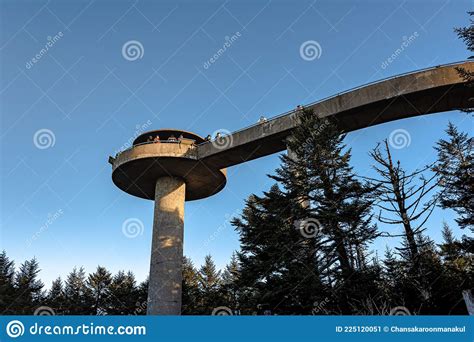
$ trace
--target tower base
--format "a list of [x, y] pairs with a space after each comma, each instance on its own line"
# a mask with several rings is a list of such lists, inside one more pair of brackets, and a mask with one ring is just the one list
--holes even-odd
[[181, 315], [181, 308], [183, 247], [184, 206], [186, 186], [183, 179], [171, 177], [161, 177], [156, 181], [155, 190], [155, 199], [153, 229], [147, 310], [147, 315]]

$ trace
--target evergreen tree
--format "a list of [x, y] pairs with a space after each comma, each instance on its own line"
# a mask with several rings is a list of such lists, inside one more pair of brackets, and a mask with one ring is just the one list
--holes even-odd
[[65, 314], [72, 315], [87, 315], [92, 313], [91, 309], [92, 303], [91, 291], [89, 289], [86, 285], [86, 279], [84, 270], [82, 267], [78, 269], [74, 268], [73, 270], [68, 276], [65, 282], [65, 290], [66, 307]]
[[9, 260], [6, 254], [6, 251], [2, 251], [0, 254], [0, 314], [16, 314], [15, 308], [11, 305], [15, 299], [15, 290], [14, 285], [15, 275], [14, 262]]
[[440, 249], [440, 256], [447, 262], [452, 262], [461, 257], [462, 255], [462, 251], [461, 246], [454, 236], [452, 231], [447, 223], [443, 221], [443, 228], [442, 233], [443, 239], [443, 243], [439, 245]]
[[64, 290], [62, 281], [60, 277], [52, 282], [51, 288], [48, 293], [46, 301], [46, 305], [50, 307], [54, 310], [55, 314], [62, 314], [65, 308], [66, 303]]
[[393, 250], [387, 248], [385, 252], [383, 263], [383, 281], [381, 287], [381, 291], [383, 292], [383, 296], [390, 304], [394, 304], [401, 303], [401, 298], [403, 298], [399, 284], [400, 279], [404, 278], [404, 270], [394, 254]]
[[238, 311], [239, 309], [239, 289], [240, 271], [240, 267], [237, 254], [234, 252], [231, 257], [230, 263], [226, 266], [222, 274], [222, 284], [223, 294], [228, 307], [232, 308], [233, 310]]
[[204, 262], [199, 271], [199, 286], [201, 294], [201, 298], [200, 302], [201, 306], [201, 312], [204, 314], [211, 314], [213, 309], [222, 305], [223, 300], [221, 294], [220, 288], [221, 284], [221, 280], [220, 271], [218, 271], [214, 262], [211, 256], [207, 255]]
[[111, 315], [130, 315], [135, 313], [136, 305], [139, 300], [138, 291], [136, 285], [135, 275], [130, 271], [126, 273], [123, 271], [119, 271], [112, 279], [109, 286], [109, 292], [107, 313]]
[[344, 310], [349, 307], [348, 302], [355, 299], [360, 292], [356, 287], [361, 283], [360, 276], [364, 277], [361, 271], [366, 267], [367, 246], [377, 237], [376, 226], [371, 223], [371, 211], [374, 200], [375, 187], [366, 182], [360, 182], [350, 165], [351, 152], [344, 144], [345, 135], [335, 122], [320, 118], [313, 112], [306, 110], [299, 114], [300, 123], [288, 141], [288, 147], [295, 157], [282, 156], [282, 166], [277, 171], [277, 175], [271, 177], [283, 184], [293, 201], [298, 198], [309, 204], [294, 212], [304, 223], [311, 222], [317, 226], [324, 240], [320, 246], [327, 264], [325, 271], [334, 282], [340, 282], [340, 284], [330, 284], [340, 290], [340, 307]]
[[[466, 27], [456, 28], [455, 27], [455, 31], [458, 37], [465, 43], [468, 50], [472, 53], [474, 53], [474, 21], [471, 17], [470, 21], [470, 25]], [[467, 81], [466, 86], [471, 88], [474, 87], [474, 71], [463, 68], [458, 67], [457, 70], [460, 75], [463, 79]], [[463, 111], [469, 112], [473, 112], [474, 110], [474, 97], [471, 97], [469, 100], [473, 105], [470, 109], [465, 110]], [[469, 16], [472, 17], [474, 16], [474, 12], [468, 12]], [[474, 58], [474, 54], [468, 57], [470, 59]]]
[[20, 267], [16, 275], [14, 284], [16, 292], [12, 305], [18, 314], [33, 314], [33, 313], [37, 306], [41, 305], [43, 301], [42, 293], [43, 283], [37, 278], [40, 271], [38, 262], [34, 257], [33, 259], [25, 261]]
[[440, 203], [443, 208], [449, 208], [455, 210], [459, 217], [456, 221], [461, 228], [469, 227], [474, 233], [474, 154], [473, 152], [474, 140], [465, 133], [459, 132], [453, 124], [450, 122], [446, 132], [449, 138], [448, 140], [440, 139], [435, 148], [438, 154], [438, 159], [434, 168], [439, 177], [439, 183], [442, 189], [440, 196], [441, 200]]
[[93, 303], [93, 314], [98, 315], [103, 315], [107, 313], [109, 300], [110, 300], [110, 285], [112, 281], [111, 273], [104, 268], [106, 267], [98, 266], [95, 272], [89, 275], [87, 282], [87, 285], [91, 291]]
[[463, 243], [456, 239], [446, 222], [443, 227], [443, 241], [439, 246], [440, 251], [439, 254], [443, 262], [442, 279], [443, 282], [439, 289], [445, 293], [440, 295], [441, 305], [443, 309], [443, 314], [467, 314], [466, 308], [462, 299], [462, 291], [474, 289], [474, 254], [470, 251], [465, 249]]
[[254, 195], [248, 199], [241, 219], [234, 220], [233, 224], [239, 232], [242, 251], [238, 254], [241, 267], [241, 300], [251, 307], [259, 304], [281, 313], [311, 313], [315, 303], [323, 303], [327, 312], [349, 312], [350, 302], [359, 300], [369, 293], [377, 291], [375, 283], [379, 271], [367, 265], [367, 247], [376, 236], [376, 228], [371, 222], [374, 187], [358, 180], [350, 165], [350, 150], [346, 149], [343, 142], [345, 136], [335, 123], [320, 118], [309, 111], [301, 111], [299, 115], [300, 124], [293, 132], [287, 146], [291, 154], [282, 156], [282, 165], [272, 178], [284, 186], [284, 192], [275, 184], [262, 198]]
[[314, 302], [323, 300], [326, 296], [321, 284], [317, 251], [318, 236], [307, 229], [303, 232], [297, 229], [299, 225], [293, 212], [303, 209], [297, 200], [292, 200], [288, 194], [282, 191], [275, 185], [261, 197], [254, 195], [250, 196], [243, 211], [241, 218], [234, 219], [232, 223], [240, 235], [241, 251], [237, 254], [240, 266], [240, 272], [238, 282], [241, 312], [245, 314], [260, 313], [267, 310], [279, 314], [310, 314], [313, 307]]
[[182, 298], [182, 315], [191, 315], [198, 314], [199, 312], [200, 289], [199, 288], [199, 275], [192, 262], [189, 258], [185, 257], [183, 259], [183, 269]]
[[139, 284], [137, 288], [137, 301], [135, 304], [135, 309], [134, 314], [137, 315], [146, 315], [147, 308], [148, 292], [149, 279], [147, 277], [147, 279]]

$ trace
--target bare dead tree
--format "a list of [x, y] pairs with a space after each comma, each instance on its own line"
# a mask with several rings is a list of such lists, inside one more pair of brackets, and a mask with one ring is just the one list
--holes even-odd
[[400, 161], [393, 162], [389, 146], [386, 139], [384, 142], [384, 153], [380, 150], [380, 143], [370, 154], [377, 163], [374, 168], [380, 176], [380, 179], [371, 179], [371, 181], [379, 183], [378, 192], [379, 201], [375, 205], [381, 209], [378, 218], [380, 222], [393, 225], [403, 225], [405, 235], [407, 242], [410, 255], [414, 259], [418, 254], [418, 245], [416, 239], [416, 235], [424, 231], [423, 227], [430, 216], [436, 204], [437, 197], [433, 196], [427, 198], [436, 186], [436, 174], [426, 179], [423, 173], [431, 168], [431, 164], [425, 167], [408, 174], [401, 166]]

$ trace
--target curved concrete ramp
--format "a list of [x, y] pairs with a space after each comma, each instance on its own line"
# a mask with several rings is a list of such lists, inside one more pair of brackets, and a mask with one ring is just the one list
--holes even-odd
[[[395, 120], [433, 113], [469, 108], [469, 98], [474, 97], [473, 88], [466, 87], [466, 82], [459, 75], [456, 69], [461, 68], [474, 71], [474, 61], [466, 61], [459, 63], [439, 66], [393, 77], [363, 86], [357, 88], [305, 106], [315, 111], [318, 115], [335, 117], [345, 131], [351, 131]], [[205, 143], [197, 147], [198, 159], [215, 168], [224, 168], [281, 151], [286, 149], [284, 140], [298, 123], [297, 112], [292, 111], [271, 119], [265, 123], [252, 126], [233, 133], [229, 138], [232, 142], [224, 149], [217, 144]]]

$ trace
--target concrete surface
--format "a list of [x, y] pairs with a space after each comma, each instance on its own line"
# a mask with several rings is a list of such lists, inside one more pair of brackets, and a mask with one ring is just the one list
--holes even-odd
[[183, 249], [184, 210], [185, 192], [186, 185], [183, 179], [171, 177], [163, 177], [156, 180], [155, 193], [155, 199], [152, 246], [149, 282], [147, 315], [181, 315], [181, 310], [182, 271]]
[[[442, 65], [438, 67], [406, 74], [364, 86], [304, 107], [314, 110], [319, 116], [335, 118], [344, 130], [351, 131], [399, 119], [469, 107], [473, 105], [467, 101], [473, 96], [472, 89], [465, 86], [465, 82], [459, 75], [456, 68], [462, 67], [468, 70], [474, 70], [474, 61], [467, 61], [453, 65]], [[231, 138], [232, 144], [225, 149], [216, 147], [213, 143], [205, 143], [198, 146], [197, 151], [198, 159], [204, 161], [211, 169], [228, 167], [278, 152], [282, 151], [286, 148], [285, 140], [292, 130], [298, 123], [297, 112], [293, 111], [263, 123], [233, 133]]]
[[188, 144], [170, 143], [152, 143], [135, 146], [119, 154], [113, 161], [112, 179], [115, 185], [129, 194], [146, 199], [155, 199], [155, 180], [160, 177], [173, 176], [184, 179], [186, 183], [186, 201], [208, 197], [220, 191], [226, 185], [226, 170], [214, 169], [197, 159], [196, 147]]

